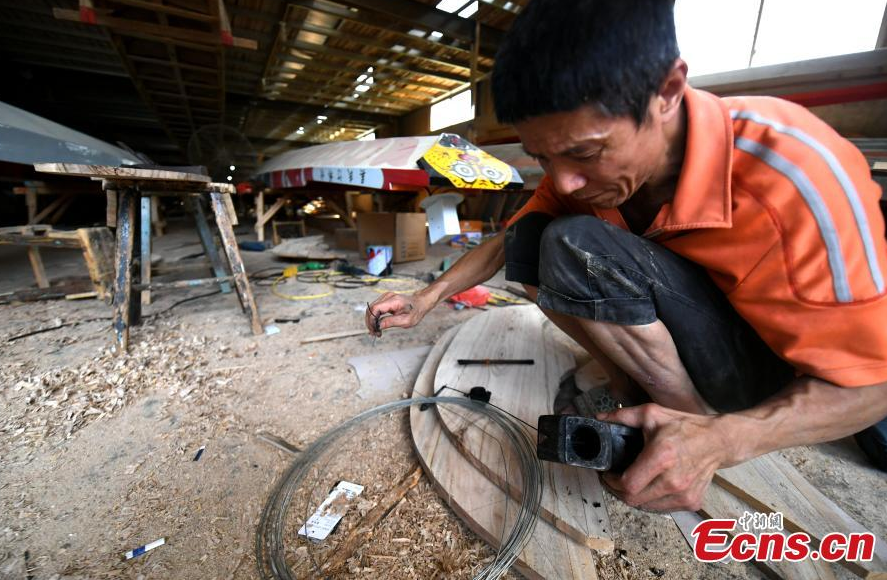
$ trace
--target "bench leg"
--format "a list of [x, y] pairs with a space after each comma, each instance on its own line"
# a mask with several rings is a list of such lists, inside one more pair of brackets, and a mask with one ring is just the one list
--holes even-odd
[[[140, 235], [140, 267], [141, 271], [140, 284], [150, 284], [151, 280], [151, 217], [152, 213], [151, 209], [151, 197], [147, 196], [143, 196], [140, 201], [141, 203]], [[150, 290], [142, 290], [140, 299], [142, 305], [147, 305], [151, 304], [151, 294]]]
[[131, 324], [132, 276], [132, 256], [135, 231], [135, 194], [131, 189], [123, 188], [118, 191], [118, 206], [116, 239], [114, 293], [113, 299], [114, 313], [113, 326], [118, 347], [124, 352], [128, 349], [130, 324]]
[[211, 198], [216, 221], [229, 262], [238, 294], [249, 318], [252, 332], [257, 335], [264, 333], [258, 311], [249, 283], [248, 277], [245, 270], [224, 200], [221, 193], [211, 192]]
[[[201, 199], [190, 197], [186, 198], [195, 219], [199, 237], [205, 253], [210, 262], [214, 276], [219, 277], [224, 277], [228, 275], [208, 223]], [[222, 293], [229, 293], [232, 291], [230, 283], [224, 282], [219, 285]]]
[[32, 246], [28, 248], [28, 255], [38, 288], [44, 289], [50, 286], [47, 278], [41, 256], [38, 248]]

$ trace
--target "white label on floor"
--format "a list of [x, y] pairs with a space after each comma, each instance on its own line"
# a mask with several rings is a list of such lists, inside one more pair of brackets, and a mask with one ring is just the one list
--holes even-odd
[[364, 490], [363, 486], [341, 480], [309, 519], [299, 530], [298, 534], [316, 542], [324, 540], [332, 531], [350, 507], [350, 501]]

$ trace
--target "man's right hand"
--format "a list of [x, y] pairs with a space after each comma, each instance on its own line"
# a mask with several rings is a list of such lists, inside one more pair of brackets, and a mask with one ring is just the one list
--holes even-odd
[[466, 254], [438, 279], [427, 287], [410, 295], [398, 294], [390, 292], [383, 295], [371, 304], [367, 310], [365, 317], [366, 326], [372, 335], [381, 337], [381, 331], [393, 327], [408, 328], [417, 325], [431, 309], [444, 300], [455, 294], [466, 290], [489, 279], [504, 265], [504, 231]]
[[365, 323], [371, 334], [375, 336], [381, 336], [382, 330], [394, 327], [408, 328], [417, 325], [425, 315], [433, 306], [421, 298], [419, 293], [409, 295], [390, 292], [384, 294], [370, 305], [365, 314]]

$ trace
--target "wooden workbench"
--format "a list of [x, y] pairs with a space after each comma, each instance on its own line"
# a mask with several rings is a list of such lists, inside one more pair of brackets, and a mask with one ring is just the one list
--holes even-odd
[[[212, 183], [208, 176], [159, 168], [153, 169], [58, 163], [41, 163], [34, 166], [37, 171], [72, 176], [82, 176], [101, 181], [107, 197], [109, 219], [116, 227], [115, 270], [113, 287], [114, 327], [117, 342], [123, 351], [128, 347], [130, 325], [138, 323], [141, 315], [141, 305], [150, 303], [152, 291], [217, 283], [223, 291], [229, 291], [232, 281], [253, 333], [260, 335], [263, 331], [258, 311], [232, 228], [232, 217], [229, 207], [233, 185], [221, 183]], [[158, 195], [182, 196], [194, 211], [199, 236], [212, 266], [214, 277], [205, 279], [170, 283], [151, 283], [151, 198]], [[200, 202], [205, 196], [209, 197], [230, 270], [230, 276], [221, 260]], [[133, 252], [137, 231], [139, 240], [140, 267], [137, 272], [133, 267]], [[136, 218], [136, 205], [140, 208], [140, 222]], [[134, 292], [140, 293], [137, 300]]]

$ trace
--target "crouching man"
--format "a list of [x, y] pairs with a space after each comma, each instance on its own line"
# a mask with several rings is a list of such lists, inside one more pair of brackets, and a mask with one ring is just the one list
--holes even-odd
[[599, 360], [610, 373], [617, 399], [649, 402], [601, 414], [597, 418], [642, 428], [647, 442], [641, 455], [623, 475], [606, 474], [606, 483], [628, 504], [652, 510], [698, 509], [715, 470], [782, 448], [833, 440], [853, 434], [873, 460], [884, 470], [887, 405], [887, 246], [878, 186], [871, 180], [867, 163], [855, 147], [802, 107], [772, 97], [719, 98], [687, 85], [688, 66], [679, 56], [670, 0], [534, 0], [519, 15], [497, 54], [491, 86], [499, 119], [513, 124], [527, 153], [538, 159], [547, 176], [504, 232], [471, 252], [434, 283], [410, 296], [385, 294], [369, 307], [366, 326], [373, 332], [374, 318], [382, 315], [381, 328], [411, 327], [442, 300], [491, 278], [504, 264], [507, 278], [521, 283], [549, 318]]

